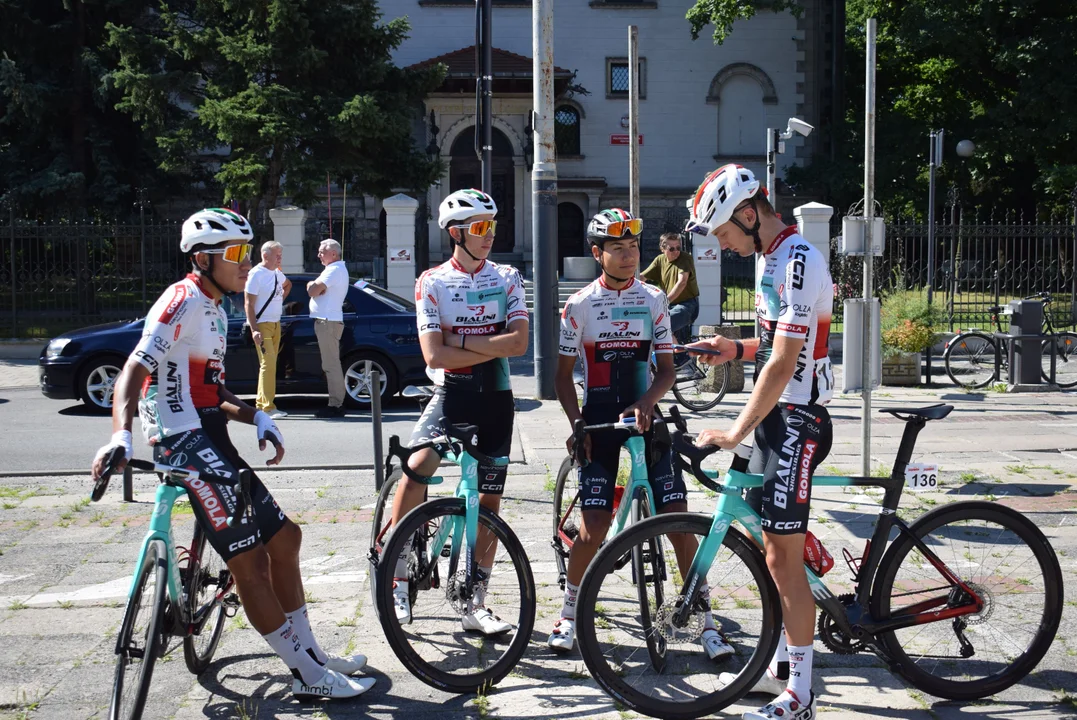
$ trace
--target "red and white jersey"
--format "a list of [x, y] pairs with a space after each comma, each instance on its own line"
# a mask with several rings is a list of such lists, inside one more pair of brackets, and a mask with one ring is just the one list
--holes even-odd
[[[512, 266], [483, 261], [474, 273], [469, 273], [453, 258], [446, 262], [423, 273], [416, 282], [416, 316], [419, 335], [446, 332], [462, 335], [493, 335], [501, 333], [515, 320], [528, 318], [522, 279], [518, 270]], [[427, 370], [428, 374], [437, 386], [484, 392], [510, 390], [507, 358], [495, 358], [467, 368]]]
[[150, 442], [201, 426], [198, 410], [220, 405], [219, 389], [225, 382], [224, 360], [227, 342], [227, 315], [219, 303], [206, 294], [197, 275], [189, 274], [185, 279], [170, 286], [153, 305], [146, 319], [142, 338], [131, 355], [152, 373], [143, 386], [138, 409], [146, 440]]
[[791, 226], [776, 237], [764, 254], [757, 256], [757, 262], [763, 267], [755, 297], [756, 312], [760, 325], [760, 344], [756, 355], [755, 378], [771, 357], [775, 335], [804, 339], [793, 376], [780, 398], [781, 403], [803, 405], [811, 403], [824, 404], [832, 399], [834, 382], [828, 347], [834, 294], [831, 276], [825, 259], [819, 251], [798, 234], [796, 226]]

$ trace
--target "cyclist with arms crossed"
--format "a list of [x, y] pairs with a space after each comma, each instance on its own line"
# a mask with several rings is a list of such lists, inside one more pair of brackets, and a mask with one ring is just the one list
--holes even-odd
[[[514, 267], [488, 262], [496, 231], [496, 204], [490, 196], [474, 188], [455, 191], [439, 205], [439, 226], [448, 231], [454, 251], [450, 260], [423, 273], [416, 282], [416, 311], [419, 339], [428, 373], [437, 388], [410, 437], [412, 447], [441, 435], [441, 423], [478, 425], [478, 449], [491, 457], [509, 456], [514, 420], [514, 400], [510, 384], [508, 358], [525, 354], [529, 339], [529, 323], [521, 276]], [[470, 612], [462, 617], [463, 629], [493, 636], [513, 629], [485, 606], [485, 596], [497, 549], [497, 538], [481, 524], [477, 536], [477, 564], [484, 581], [477, 584]], [[497, 514], [507, 474], [506, 466], [478, 464], [480, 504]], [[411, 623], [407, 565], [410, 541], [399, 556], [394, 574], [394, 610], [400, 623]], [[424, 500], [425, 485], [403, 475], [391, 506], [393, 525]], [[411, 455], [408, 466], [420, 476], [431, 477], [442, 459], [438, 449], [428, 448]]]
[[257, 475], [251, 479], [251, 516], [232, 529], [225, 522], [237, 504], [233, 488], [240, 469], [250, 469], [230, 440], [227, 428], [229, 420], [255, 426], [261, 451], [269, 440], [277, 450], [266, 465], [277, 465], [285, 453], [281, 433], [269, 415], [241, 401], [225, 387], [226, 314], [220, 305], [224, 294], [242, 292], [251, 267], [252, 227], [242, 216], [224, 209], [204, 209], [189, 217], [182, 226], [181, 251], [191, 259], [192, 272], [166, 290], [149, 311], [141, 339], [117, 379], [114, 397], [112, 441], [97, 452], [92, 469], [94, 480], [103, 474], [108, 457], [118, 448], [124, 452], [116, 471], [121, 471], [133, 454], [131, 427], [137, 407], [145, 437], [153, 447], [156, 462], [197, 470], [201, 479], [186, 482], [192, 508], [211, 545], [222, 556], [234, 578], [247, 618], [294, 675], [293, 694], [302, 697], [344, 698], [357, 696], [372, 687], [375, 679], [347, 677], [363, 668], [367, 659], [362, 655], [346, 658], [326, 655], [315, 639], [309, 624], [299, 566], [301, 529], [286, 517]]
[[779, 219], [750, 170], [728, 164], [711, 173], [696, 192], [687, 231], [702, 235], [715, 234], [723, 250], [731, 250], [743, 257], [755, 254], [762, 271], [754, 299], [761, 337], [741, 342], [719, 337], [693, 344], [721, 351], [720, 357], [702, 355], [703, 362], [714, 365], [741, 358], [755, 361], [754, 388], [744, 408], [728, 431], [703, 430], [696, 442], [732, 449], [754, 432], [753, 471], [764, 475], [761, 512], [766, 559], [782, 603], [785, 636], [769, 668], [752, 691], [778, 695], [769, 705], [742, 715], [747, 720], [813, 720], [816, 700], [811, 688], [815, 607], [804, 567], [805, 541], [809, 515], [812, 474], [831, 449], [833, 435], [830, 417], [823, 405], [833, 397], [833, 375], [827, 350], [834, 288], [824, 256]]
[[[554, 385], [571, 428], [580, 417], [589, 425], [615, 422], [620, 418], [634, 418], [639, 429], [649, 431], [656, 403], [669, 391], [675, 379], [667, 298], [663, 292], [634, 278], [640, 259], [640, 236], [643, 222], [622, 209], [604, 210], [592, 219], [586, 231], [591, 252], [602, 268], [602, 275], [567, 301], [562, 313], [558, 366]], [[583, 451], [588, 463], [580, 467], [581, 529], [570, 551], [562, 610], [547, 643], [554, 651], [569, 652], [574, 648], [577, 593], [584, 574], [609, 530], [612, 519], [619, 452], [625, 436], [609, 432], [585, 437]], [[666, 447], [648, 471], [655, 506], [659, 513], [687, 511], [686, 487], [682, 474], [674, 471], [671, 448]], [[735, 651], [724, 640], [708, 611], [701, 640], [704, 651], [712, 661], [728, 657]], [[684, 534], [673, 544], [680, 568], [687, 570], [696, 550], [695, 538]], [[578, 404], [573, 375], [577, 354], [584, 360], [585, 390], [582, 411]], [[653, 348], [658, 372], [651, 383], [648, 363]], [[571, 436], [568, 441], [569, 452], [573, 452]]]

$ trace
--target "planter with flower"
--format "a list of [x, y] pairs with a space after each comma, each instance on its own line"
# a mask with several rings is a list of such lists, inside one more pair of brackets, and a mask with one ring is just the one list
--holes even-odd
[[934, 342], [936, 332], [932, 329], [941, 319], [941, 313], [937, 308], [928, 306], [924, 297], [907, 292], [897, 292], [884, 299], [882, 310], [882, 384], [887, 385], [919, 385], [921, 378], [921, 353]]

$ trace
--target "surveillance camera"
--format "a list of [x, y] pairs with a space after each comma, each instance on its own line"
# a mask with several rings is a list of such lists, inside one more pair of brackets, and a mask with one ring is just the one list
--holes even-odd
[[806, 137], [814, 130], [813, 126], [797, 118], [790, 118], [788, 121], [788, 125], [787, 132], [792, 132], [794, 131], [799, 134]]

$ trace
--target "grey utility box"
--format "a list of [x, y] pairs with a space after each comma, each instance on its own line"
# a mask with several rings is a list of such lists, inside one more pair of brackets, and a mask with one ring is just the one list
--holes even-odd
[[1009, 303], [1010, 310], [1009, 375], [1008, 382], [1012, 386], [1040, 385], [1042, 368], [1041, 361], [1043, 349], [1042, 334], [1043, 310], [1043, 302], [1038, 300], [1017, 300]]

